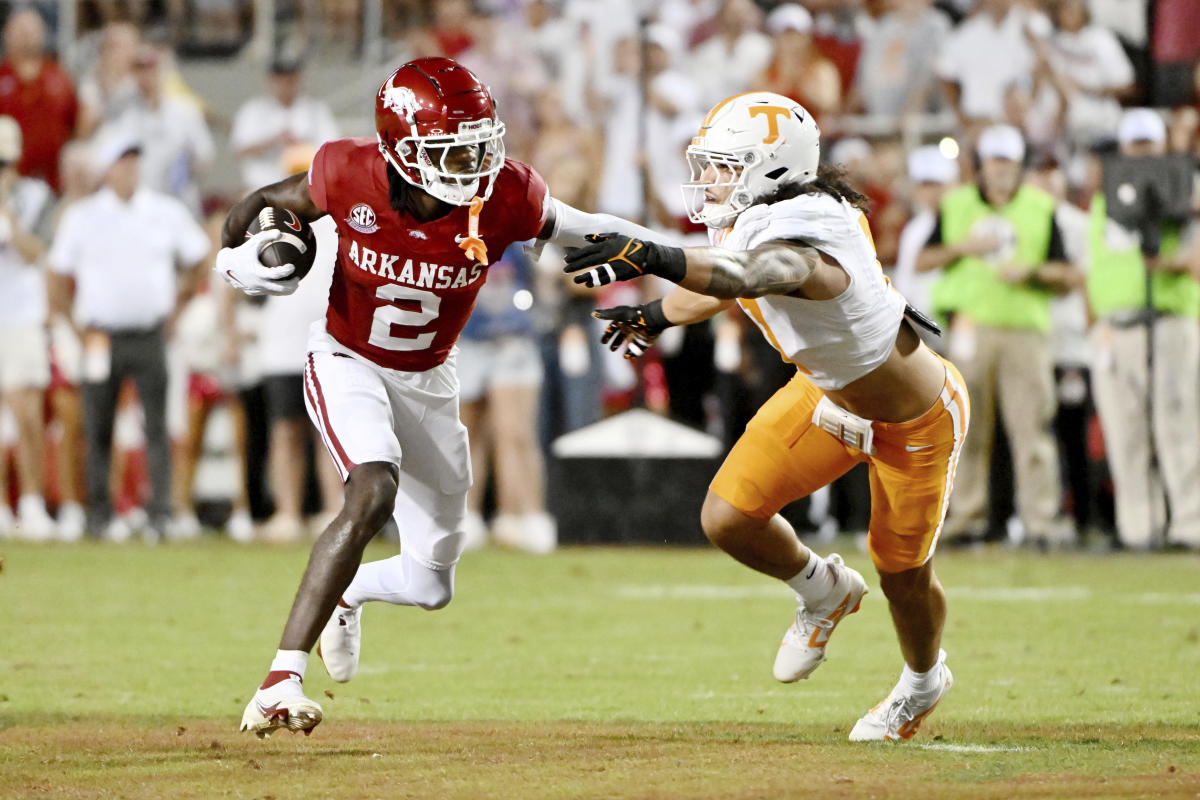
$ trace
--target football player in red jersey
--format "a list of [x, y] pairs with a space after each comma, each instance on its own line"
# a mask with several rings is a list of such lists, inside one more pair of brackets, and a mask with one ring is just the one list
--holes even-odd
[[[496, 257], [512, 243], [536, 238], [581, 246], [588, 231], [613, 230], [640, 238], [655, 234], [614, 216], [583, 213], [551, 197], [541, 177], [529, 165], [505, 159], [501, 124], [488, 88], [470, 71], [448, 58], [423, 58], [402, 65], [381, 85], [376, 98], [377, 139], [340, 139], [323, 144], [308, 171], [254, 191], [229, 211], [215, 268], [234, 286], [250, 294], [290, 294], [298, 283], [291, 266], [267, 267], [257, 257], [263, 247], [281, 237], [276, 229], [245, 236], [248, 225], [265, 206], [284, 207], [308, 222], [328, 214], [336, 221], [339, 245], [326, 319], [312, 328], [305, 374], [306, 406], [345, 482], [344, 507], [315, 543], [270, 670], [245, 711], [241, 728], [264, 736], [281, 727], [309, 732], [323, 718], [320, 706], [301, 690], [309, 652], [315, 643], [328, 672], [336, 681], [348, 681], [358, 668], [361, 605], [370, 600], [439, 610], [452, 598], [455, 565], [461, 553], [467, 489], [471, 481], [466, 430], [459, 421], [454, 346], [487, 273], [489, 253]], [[363, 548], [391, 519], [398, 526], [402, 547], [399, 556], [362, 565]]]

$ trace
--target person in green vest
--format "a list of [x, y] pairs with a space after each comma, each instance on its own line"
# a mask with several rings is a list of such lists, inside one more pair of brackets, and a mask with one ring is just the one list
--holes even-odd
[[917, 261], [919, 271], [940, 270], [942, 274], [931, 290], [932, 309], [949, 324], [949, 356], [961, 368], [972, 402], [974, 420], [958, 466], [955, 491], [942, 535], [947, 541], [981, 539], [987, 522], [989, 474], [998, 412], [1002, 418], [1013, 460], [1016, 489], [1015, 507], [1029, 541], [1059, 547], [1073, 544], [1076, 532], [1060, 513], [1061, 496], [1057, 449], [1051, 426], [1057, 405], [1050, 338], [1052, 298], [1081, 284], [1078, 270], [1069, 263], [1055, 216], [1055, 198], [1024, 180], [1025, 143], [1020, 132], [1010, 125], [993, 125], [981, 132], [976, 148], [979, 164], [976, 181], [949, 191], [941, 201], [937, 222]]
[[[1162, 224], [1158, 256], [1143, 257], [1139, 234], [1125, 228], [1107, 216], [1105, 195], [1097, 194], [1092, 201], [1088, 242], [1090, 262], [1086, 285], [1092, 317], [1093, 389], [1115, 491], [1117, 538], [1126, 548], [1147, 549], [1158, 545], [1164, 492], [1170, 511], [1166, 542], [1200, 549], [1200, 380], [1200, 288], [1194, 259], [1181, 246], [1180, 225]], [[1167, 133], [1162, 117], [1150, 109], [1131, 109], [1123, 115], [1117, 134], [1121, 154], [1132, 157], [1162, 155], [1167, 150]], [[1153, 383], [1148, 379], [1147, 332], [1153, 326]], [[1151, 469], [1151, 451], [1157, 456], [1159, 479]], [[1150, 269], [1150, 301], [1147, 305], [1146, 268]]]

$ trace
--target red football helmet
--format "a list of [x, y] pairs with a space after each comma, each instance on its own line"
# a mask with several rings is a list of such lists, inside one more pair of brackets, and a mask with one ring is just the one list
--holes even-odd
[[467, 205], [479, 193], [481, 180], [487, 179], [483, 191], [483, 200], [490, 195], [494, 178], [503, 166], [505, 155], [503, 140], [505, 126], [498, 120], [490, 90], [469, 70], [449, 58], [430, 57], [413, 60], [400, 66], [380, 87], [376, 101], [376, 126], [380, 152], [407, 182], [450, 204]]

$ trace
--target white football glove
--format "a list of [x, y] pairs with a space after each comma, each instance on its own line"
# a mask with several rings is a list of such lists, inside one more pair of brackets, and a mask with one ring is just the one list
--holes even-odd
[[251, 296], [266, 294], [275, 295], [289, 295], [296, 291], [300, 278], [289, 278], [295, 271], [294, 265], [286, 264], [276, 267], [269, 267], [263, 264], [258, 257], [263, 248], [282, 237], [282, 231], [271, 229], [254, 234], [236, 247], [225, 247], [218, 251], [214, 268], [230, 285]]

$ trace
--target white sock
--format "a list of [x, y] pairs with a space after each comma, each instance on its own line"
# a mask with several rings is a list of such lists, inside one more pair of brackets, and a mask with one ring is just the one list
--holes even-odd
[[270, 667], [270, 672], [283, 671], [297, 673], [303, 682], [309, 655], [307, 652], [296, 650], [278, 650], [276, 655]]
[[940, 669], [940, 662], [936, 662], [934, 666], [927, 671], [922, 673], [915, 672], [905, 663], [899, 683], [902, 693], [913, 695], [927, 695], [935, 692], [939, 689]]
[[834, 577], [831, 569], [825, 559], [810, 551], [809, 561], [797, 574], [784, 582], [809, 606], [819, 602], [830, 594], [834, 585]]

